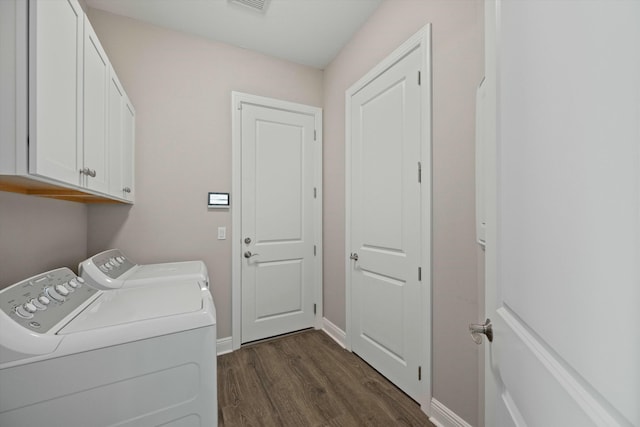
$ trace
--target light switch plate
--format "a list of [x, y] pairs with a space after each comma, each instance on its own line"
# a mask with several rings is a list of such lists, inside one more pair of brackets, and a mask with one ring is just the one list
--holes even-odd
[[226, 238], [226, 227], [218, 227], [218, 240], [225, 240]]

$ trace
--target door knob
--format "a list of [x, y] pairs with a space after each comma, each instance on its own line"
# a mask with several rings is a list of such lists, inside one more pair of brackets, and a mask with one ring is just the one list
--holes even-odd
[[482, 344], [482, 333], [486, 336], [489, 342], [493, 342], [493, 332], [491, 322], [489, 318], [487, 318], [484, 324], [469, 324], [469, 332], [471, 333], [473, 341], [477, 344]]
[[247, 251], [244, 253], [244, 257], [248, 259], [254, 256], [260, 255], [257, 253], [253, 253], [249, 251]]

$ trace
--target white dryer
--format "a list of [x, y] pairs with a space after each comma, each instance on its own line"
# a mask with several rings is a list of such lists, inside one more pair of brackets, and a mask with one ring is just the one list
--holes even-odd
[[67, 268], [60, 268], [26, 279], [0, 291], [0, 425], [16, 427], [51, 426], [79, 427], [96, 426], [217, 426], [216, 324], [215, 308], [209, 291], [194, 280], [167, 281], [152, 287], [136, 287], [105, 291], [93, 289]]
[[90, 285], [99, 289], [113, 289], [136, 286], [142, 286], [180, 279], [190, 279], [198, 281], [209, 287], [209, 278], [207, 268], [203, 261], [196, 260], [194, 261], [174, 262], [140, 265], [133, 262], [119, 249], [112, 249], [97, 254], [80, 263], [78, 270], [81, 277], [88, 281]]

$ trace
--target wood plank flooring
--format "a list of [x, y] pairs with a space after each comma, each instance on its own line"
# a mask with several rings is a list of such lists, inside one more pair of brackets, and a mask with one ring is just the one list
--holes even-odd
[[322, 331], [310, 330], [243, 347], [238, 351], [218, 357], [218, 411], [220, 427], [245, 426], [293, 426], [297, 427], [316, 426], [424, 426], [433, 427], [417, 404], [357, 356], [343, 349]]

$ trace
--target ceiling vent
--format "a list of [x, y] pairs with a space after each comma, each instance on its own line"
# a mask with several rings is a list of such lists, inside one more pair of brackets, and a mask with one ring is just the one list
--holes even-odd
[[256, 11], [264, 13], [266, 11], [267, 7], [268, 0], [228, 0], [232, 4], [236, 4], [244, 6]]

